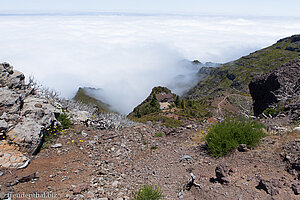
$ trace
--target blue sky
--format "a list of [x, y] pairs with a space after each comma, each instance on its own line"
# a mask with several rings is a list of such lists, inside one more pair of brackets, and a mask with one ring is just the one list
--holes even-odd
[[204, 0], [155, 0], [157, 1], [151, 0], [0, 0], [0, 12], [30, 12], [41, 11], [45, 12], [66, 11], [70, 12], [73, 11], [107, 11], [126, 12], [155, 13], [200, 14], [242, 15], [259, 16], [300, 16], [299, 8], [300, 4], [300, 0], [250, 0]]

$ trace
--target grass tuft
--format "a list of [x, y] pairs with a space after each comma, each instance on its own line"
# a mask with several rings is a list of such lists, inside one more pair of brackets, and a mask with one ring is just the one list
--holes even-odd
[[142, 185], [137, 191], [133, 192], [132, 197], [133, 195], [133, 200], [157, 200], [162, 199], [165, 197], [158, 186], [146, 185]]

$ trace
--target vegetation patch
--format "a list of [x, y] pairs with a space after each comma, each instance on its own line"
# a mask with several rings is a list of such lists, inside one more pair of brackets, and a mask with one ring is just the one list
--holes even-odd
[[278, 111], [277, 111], [273, 108], [267, 108], [262, 112], [267, 116], [276, 117], [278, 115]]
[[155, 137], [163, 137], [163, 133], [161, 132], [157, 132], [155, 135]]
[[283, 64], [299, 58], [300, 52], [299, 44], [295, 38], [296, 37], [289, 37], [278, 41], [277, 43], [271, 46], [254, 52], [237, 60], [223, 64], [216, 68], [211, 71], [209, 76], [202, 80], [186, 94], [186, 97], [192, 99], [197, 100], [205, 98], [214, 98], [218, 96], [224, 92], [227, 93], [234, 93], [244, 95], [249, 95], [249, 91], [248, 86], [253, 77], [264, 74], [275, 68], [279, 67]]
[[162, 192], [158, 186], [146, 185], [142, 185], [139, 189], [132, 194], [133, 200], [159, 200], [164, 198], [164, 196]]
[[58, 117], [57, 119], [61, 124], [63, 129], [68, 129], [71, 125], [72, 124], [71, 121], [70, 117], [67, 113], [63, 112], [65, 113], [61, 113]]
[[49, 148], [52, 143], [57, 139], [58, 135], [65, 132], [66, 131], [62, 129], [69, 129], [72, 123], [71, 122], [70, 116], [67, 113], [63, 112], [57, 118], [57, 120], [61, 123], [61, 127], [53, 126], [51, 126], [46, 129], [45, 128], [43, 140], [43, 144], [42, 148], [44, 149]]
[[51, 127], [47, 128], [44, 132], [43, 143], [42, 149], [46, 149], [50, 147], [50, 146], [56, 139], [60, 133], [61, 131], [59, 127], [53, 126], [55, 127]]
[[254, 147], [258, 145], [260, 139], [266, 136], [262, 129], [265, 126], [257, 122], [243, 119], [240, 120], [236, 119], [226, 119], [225, 121], [219, 122], [212, 127], [209, 131], [205, 138], [208, 146], [208, 150], [210, 154], [216, 157], [224, 156], [233, 150], [237, 148], [241, 144], [245, 144], [249, 147]]

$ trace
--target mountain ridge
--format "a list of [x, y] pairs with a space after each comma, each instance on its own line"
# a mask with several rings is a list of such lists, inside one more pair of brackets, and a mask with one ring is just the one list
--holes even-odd
[[204, 78], [205, 79], [199, 81], [197, 85], [188, 91], [184, 96], [184, 98], [197, 100], [205, 98], [208, 99], [212, 99], [225, 93], [237, 93], [249, 95], [249, 91], [248, 86], [253, 77], [263, 74], [282, 65], [283, 64], [296, 59], [300, 57], [300, 35], [293, 35], [293, 36], [284, 38], [279, 40], [274, 44], [270, 46], [254, 52], [246, 56], [243, 56], [239, 59], [223, 64], [216, 68], [210, 70], [209, 75]]

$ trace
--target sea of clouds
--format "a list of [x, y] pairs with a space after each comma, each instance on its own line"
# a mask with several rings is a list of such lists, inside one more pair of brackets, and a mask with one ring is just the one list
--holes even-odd
[[177, 93], [181, 93], [188, 87], [184, 84], [181, 88], [180, 83], [176, 86], [177, 76], [184, 75], [183, 82], [191, 82], [190, 87], [197, 83], [190, 75], [196, 73], [198, 69], [188, 66], [186, 60], [192, 60], [197, 59], [202, 62], [210, 61], [222, 63], [234, 60], [253, 51], [266, 47], [274, 43], [279, 39], [295, 34], [300, 33], [300, 18], [250, 17], [195, 16], [166, 15], [100, 14], [86, 15], [0, 15], [0, 62], [8, 62], [27, 76], [33, 76], [44, 85], [60, 92], [63, 97], [72, 98], [79, 87], [89, 87], [102, 88], [104, 99], [116, 110], [124, 114], [128, 113], [148, 96], [152, 88], [159, 85], [168, 86]]

